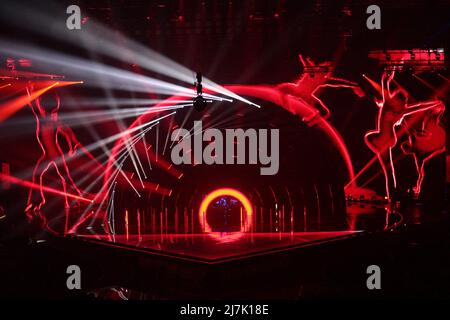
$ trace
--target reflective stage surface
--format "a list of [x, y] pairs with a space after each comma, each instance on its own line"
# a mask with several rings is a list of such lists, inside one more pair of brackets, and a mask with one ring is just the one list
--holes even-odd
[[107, 236], [97, 235], [80, 235], [81, 238], [94, 239], [111, 242], [117, 245], [123, 245], [127, 247], [133, 247], [155, 253], [166, 254], [179, 257], [190, 258], [207, 262], [215, 262], [232, 259], [240, 258], [246, 256], [260, 254], [264, 254], [276, 251], [285, 250], [309, 245], [322, 243], [326, 241], [347, 238], [359, 232], [356, 231], [338, 231], [334, 232], [306, 232], [284, 233], [236, 233], [222, 234], [218, 233], [202, 234], [188, 234], [136, 235], [116, 235], [113, 239]]

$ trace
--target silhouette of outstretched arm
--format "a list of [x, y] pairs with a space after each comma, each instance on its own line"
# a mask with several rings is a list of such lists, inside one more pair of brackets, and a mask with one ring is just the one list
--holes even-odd
[[417, 112], [423, 111], [437, 107], [443, 107], [443, 103], [439, 100], [431, 100], [433, 101], [428, 101], [415, 103], [410, 105], [406, 105], [406, 110], [404, 114], [406, 117], [406, 115], [410, 115]]
[[327, 87], [332, 88], [348, 88], [352, 89], [354, 93], [360, 97], [362, 97], [364, 94], [358, 85], [348, 84], [343, 84], [335, 83], [337, 84], [328, 83], [327, 84], [323, 84], [318, 86], [311, 94], [312, 98], [316, 100], [321, 106], [325, 112], [324, 117], [326, 120], [330, 115], [330, 111], [328, 107], [325, 104], [318, 96], [318, 92], [322, 89]]
[[[32, 111], [35, 117], [38, 117], [38, 112], [40, 111], [35, 109], [37, 108], [33, 105], [33, 101], [29, 101], [31, 102], [28, 102], [28, 104]], [[26, 89], [27, 93], [29, 97], [31, 96], [31, 92], [29, 91], [33, 90], [27, 86]]]

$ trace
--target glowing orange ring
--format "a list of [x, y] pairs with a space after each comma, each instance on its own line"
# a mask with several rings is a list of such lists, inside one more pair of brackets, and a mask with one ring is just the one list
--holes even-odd
[[211, 233], [212, 230], [206, 218], [206, 211], [211, 202], [215, 199], [222, 196], [230, 196], [235, 198], [240, 201], [244, 208], [246, 213], [246, 220], [241, 228], [240, 232], [246, 232], [251, 230], [253, 210], [252, 209], [251, 203], [245, 195], [239, 191], [231, 188], [222, 188], [213, 191], [206, 196], [203, 200], [200, 206], [199, 213], [199, 220], [202, 227], [203, 232]]

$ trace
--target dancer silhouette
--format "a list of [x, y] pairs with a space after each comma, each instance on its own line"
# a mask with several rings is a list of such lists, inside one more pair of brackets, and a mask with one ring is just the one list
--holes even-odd
[[325, 62], [318, 64], [314, 63], [310, 58], [304, 58], [300, 53], [299, 59], [304, 69], [313, 69], [313, 73], [305, 72], [293, 83], [283, 83], [278, 85], [278, 89], [285, 94], [288, 94], [293, 96], [307, 104], [316, 108], [316, 112], [307, 118], [303, 118], [303, 121], [309, 124], [314, 124], [314, 120], [319, 116], [328, 119], [330, 115], [330, 110], [322, 100], [318, 96], [320, 90], [327, 87], [340, 88], [349, 88], [360, 97], [364, 96], [364, 92], [362, 91], [357, 83], [340, 78], [332, 76], [331, 62]]
[[403, 124], [408, 134], [408, 140], [401, 145], [402, 151], [406, 154], [412, 155], [414, 157], [417, 174], [417, 181], [413, 191], [416, 198], [420, 195], [422, 183], [425, 176], [425, 163], [437, 155], [445, 152], [446, 135], [446, 131], [442, 124], [441, 119], [446, 108], [443, 103], [435, 108], [421, 112], [416, 113], [404, 119]]
[[[81, 196], [81, 192], [76, 185], [70, 174], [66, 161], [65, 155], [59, 143], [59, 138], [63, 136], [69, 147], [69, 155], [73, 155], [80, 144], [76, 138], [72, 130], [66, 126], [59, 120], [58, 115], [60, 107], [60, 98], [57, 92], [53, 91], [44, 94], [28, 104], [32, 111], [36, 121], [36, 137], [42, 152], [34, 167], [32, 175], [32, 181], [34, 184], [39, 174], [39, 179], [41, 202], [37, 205], [33, 204], [33, 189], [29, 190], [26, 210], [28, 217], [31, 210], [39, 211], [46, 201], [43, 189], [43, 178], [46, 172], [53, 166], [60, 179], [63, 188], [64, 194], [67, 193], [66, 177], [75, 191]], [[31, 96], [34, 87], [31, 85], [27, 87], [27, 95]], [[65, 194], [65, 204], [66, 208], [70, 207], [67, 196]], [[44, 98], [49, 101], [44, 102]]]
[[381, 100], [374, 98], [376, 105], [379, 107], [377, 120], [376, 129], [365, 133], [365, 143], [376, 155], [382, 168], [385, 178], [386, 197], [392, 201], [392, 194], [397, 186], [395, 174], [395, 170], [392, 157], [392, 148], [397, 144], [397, 139], [395, 127], [401, 124], [405, 116], [433, 108], [442, 104], [439, 100], [420, 102], [410, 105], [408, 103], [408, 94], [405, 90], [398, 88], [391, 90], [391, 83], [395, 74], [395, 70], [389, 74], [383, 71], [381, 83]]

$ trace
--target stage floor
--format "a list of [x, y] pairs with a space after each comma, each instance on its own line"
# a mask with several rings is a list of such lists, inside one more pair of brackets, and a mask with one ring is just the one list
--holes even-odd
[[184, 258], [198, 260], [206, 262], [216, 262], [240, 258], [295, 248], [303, 246], [314, 245], [323, 242], [347, 238], [360, 232], [358, 231], [337, 231], [333, 232], [306, 232], [284, 233], [240, 233], [224, 235], [216, 234], [148, 234], [139, 236], [137, 235], [116, 235], [113, 239], [106, 235], [78, 235], [79, 238], [87, 240], [99, 241], [103, 243], [118, 246], [122, 246], [129, 249], [146, 251], [153, 253], [162, 254], [180, 258]]

